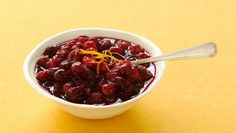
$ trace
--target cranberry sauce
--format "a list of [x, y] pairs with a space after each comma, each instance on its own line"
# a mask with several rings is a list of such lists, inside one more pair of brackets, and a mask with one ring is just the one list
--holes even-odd
[[129, 61], [151, 57], [146, 50], [139, 45], [125, 40], [106, 37], [96, 37], [80, 36], [76, 38], [53, 46], [47, 47], [36, 63], [35, 72], [38, 82], [46, 91], [55, 96], [74, 103], [100, 105], [107, 105], [128, 100], [143, 92], [147, 86], [151, 83], [155, 75], [156, 67], [153, 63], [149, 63], [138, 65], [134, 65]]

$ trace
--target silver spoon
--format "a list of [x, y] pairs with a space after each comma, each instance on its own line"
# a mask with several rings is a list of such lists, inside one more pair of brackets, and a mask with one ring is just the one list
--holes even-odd
[[154, 57], [147, 58], [138, 60], [131, 61], [132, 64], [140, 64], [152, 62], [166, 61], [170, 60], [185, 59], [196, 58], [211, 57], [215, 56], [217, 53], [217, 48], [215, 43], [213, 42], [208, 42], [194, 47], [182, 50], [168, 54], [166, 54]]

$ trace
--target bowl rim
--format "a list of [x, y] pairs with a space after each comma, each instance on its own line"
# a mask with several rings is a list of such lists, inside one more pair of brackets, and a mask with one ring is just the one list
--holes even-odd
[[[150, 93], [155, 87], [156, 89], [156, 84], [159, 83], [162, 77], [165, 70], [165, 63], [164, 61], [158, 62], [158, 69], [155, 74], [156, 74], [155, 79], [153, 80], [157, 80], [154, 86], [152, 87], [148, 86], [150, 87], [142, 93], [138, 95], [135, 97], [123, 102], [119, 103], [112, 104], [108, 105], [101, 106], [95, 105], [83, 104], [73, 103], [57, 97], [47, 92], [41, 87], [39, 87], [38, 83], [35, 82], [31, 77], [29, 71], [30, 71], [29, 66], [31, 59], [31, 57], [32, 59], [34, 54], [40, 47], [40, 46], [52, 39], [62, 35], [65, 34], [72, 32], [84, 30], [94, 30], [103, 31], [114, 32], [118, 34], [126, 34], [134, 37], [139, 38], [148, 42], [148, 45], [152, 45], [152, 47], [155, 47], [157, 51], [161, 54], [163, 54], [162, 53], [158, 46], [146, 38], [136, 34], [130, 32], [113, 29], [105, 28], [73, 28], [75, 29], [71, 29], [60, 32], [49, 37], [37, 44], [37, 46], [33, 48], [24, 60], [23, 69], [24, 76], [27, 81], [31, 86], [31, 87], [42, 95], [52, 100], [60, 103], [63, 104], [76, 107], [85, 108], [95, 109], [102, 108], [109, 108], [116, 107], [124, 105], [135, 102], [142, 98], [146, 95]], [[157, 65], [157, 63], [155, 63], [153, 64]]]

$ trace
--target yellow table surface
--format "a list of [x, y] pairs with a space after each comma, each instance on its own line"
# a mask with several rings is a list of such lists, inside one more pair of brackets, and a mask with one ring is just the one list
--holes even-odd
[[[236, 0], [119, 0], [37, 0], [0, 0], [0, 35], [1, 39], [0, 43], [1, 47], [0, 58], [0, 130], [1, 133], [13, 132], [35, 133], [50, 132], [77, 132], [79, 133], [130, 132], [173, 133], [236, 133], [236, 62], [235, 58], [236, 46]], [[120, 115], [110, 119], [102, 120], [88, 120], [75, 117], [63, 111], [53, 102], [34, 91], [26, 81], [23, 76], [22, 68], [23, 62], [26, 56], [39, 42], [56, 33], [68, 29], [81, 27], [101, 27], [119, 29], [135, 33], [146, 37], [154, 42], [161, 48], [163, 52], [169, 52], [204, 42], [213, 41], [218, 44], [219, 52], [216, 58], [166, 62], [167, 67], [163, 78], [156, 89], [128, 111]]]

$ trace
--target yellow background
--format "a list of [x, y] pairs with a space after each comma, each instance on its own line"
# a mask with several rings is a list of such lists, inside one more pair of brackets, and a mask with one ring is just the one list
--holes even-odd
[[[13, 0], [0, 0], [0, 44], [1, 48], [0, 57], [0, 133], [13, 132], [80, 132], [94, 132], [98, 133], [111, 132], [132, 132], [173, 133], [236, 133], [236, 61], [235, 57], [236, 47], [236, 4], [235, 0], [92, 0]], [[163, 78], [156, 89], [128, 111], [114, 118], [103, 120], [88, 120], [77, 118], [61, 110], [56, 104], [35, 92], [24, 79], [22, 69], [23, 62], [26, 56], [39, 42], [56, 33], [68, 29], [81, 27], [101, 27], [119, 29], [139, 34], [146, 37], [154, 42], [161, 48], [163, 52], [169, 52], [207, 41], [213, 41], [218, 44], [219, 52], [215, 58], [206, 59], [167, 62], [167, 67]]]

